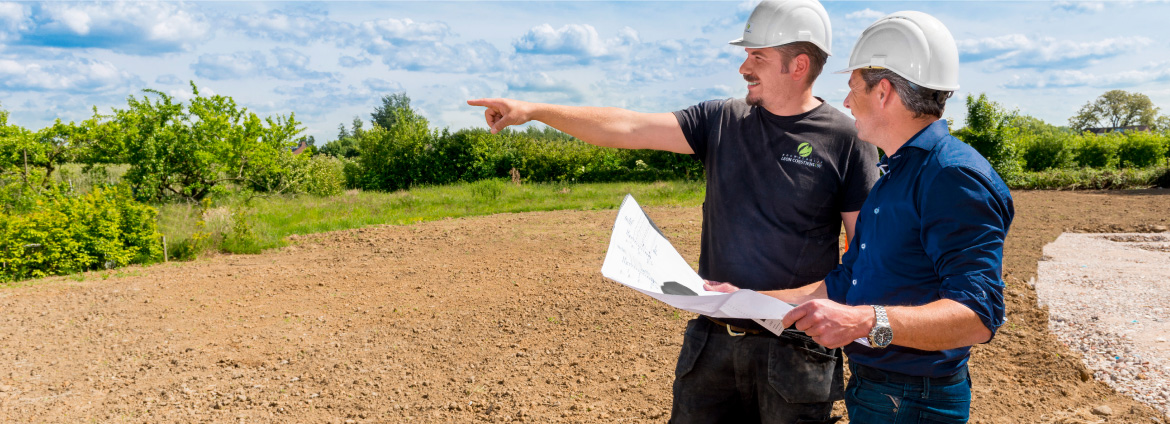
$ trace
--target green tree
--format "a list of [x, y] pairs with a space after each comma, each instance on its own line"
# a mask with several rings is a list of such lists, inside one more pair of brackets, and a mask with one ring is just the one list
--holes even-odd
[[1070, 126], [1074, 131], [1081, 132], [1091, 128], [1114, 128], [1138, 125], [1156, 126], [1159, 108], [1155, 107], [1149, 97], [1140, 93], [1131, 93], [1121, 90], [1112, 90], [1105, 93], [1096, 99], [1085, 104], [1070, 120]]
[[352, 158], [357, 157], [360, 153], [357, 149], [356, 139], [363, 131], [363, 121], [358, 117], [354, 117], [352, 125], [352, 131], [346, 129], [345, 124], [339, 124], [339, 131], [338, 138], [325, 144], [319, 151], [320, 153], [338, 158]]
[[1020, 166], [1016, 147], [1013, 142], [1020, 129], [1012, 125], [1017, 121], [1017, 112], [1007, 111], [997, 103], [990, 100], [982, 92], [978, 97], [968, 94], [966, 98], [967, 114], [966, 120], [967, 126], [955, 132], [955, 136], [974, 148], [989, 161], [996, 171], [1007, 181], [1020, 174]]
[[122, 130], [120, 134], [125, 151], [124, 159], [130, 166], [124, 178], [137, 189], [139, 197], [154, 199], [180, 198], [192, 200], [201, 200], [225, 184], [232, 183], [242, 187], [264, 186], [274, 173], [281, 173], [287, 163], [281, 155], [290, 155], [301, 129], [293, 114], [262, 119], [238, 105], [229, 97], [218, 95], [207, 97], [200, 95], [196, 86], [192, 83], [193, 98], [188, 106], [175, 102], [172, 97], [155, 90], [143, 90], [147, 94], [140, 99], [130, 95], [127, 109], [115, 111], [115, 120]]
[[357, 148], [360, 152], [357, 161], [360, 171], [359, 184], [362, 188], [392, 191], [407, 188], [418, 183], [433, 183], [427, 176], [436, 173], [435, 167], [441, 165], [431, 154], [438, 135], [429, 129], [429, 123], [425, 118], [405, 109], [394, 109], [393, 125], [389, 127], [376, 126], [370, 130], [361, 132], [356, 136]]
[[418, 115], [410, 106], [411, 99], [404, 93], [396, 93], [388, 95], [382, 97], [382, 105], [375, 108], [375, 111], [371, 115], [371, 122], [376, 126], [386, 129], [391, 128], [397, 121], [401, 117], [414, 117]]
[[1170, 115], [1163, 115], [1158, 117], [1154, 124], [1151, 128], [1153, 131], [1162, 132], [1170, 134]]

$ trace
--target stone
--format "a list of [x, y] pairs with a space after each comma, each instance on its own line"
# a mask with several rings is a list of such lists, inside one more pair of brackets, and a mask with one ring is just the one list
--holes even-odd
[[1112, 410], [1109, 406], [1105, 405], [1100, 405], [1092, 409], [1092, 413], [1095, 415], [1104, 416], [1109, 416], [1113, 414]]

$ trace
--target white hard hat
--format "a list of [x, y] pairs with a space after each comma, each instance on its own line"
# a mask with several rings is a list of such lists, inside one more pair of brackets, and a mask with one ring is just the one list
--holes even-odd
[[958, 86], [959, 57], [956, 44], [949, 30], [937, 19], [925, 13], [914, 11], [903, 11], [890, 14], [872, 24], [861, 34], [850, 55], [848, 68], [837, 73], [845, 73], [862, 68], [884, 68], [892, 71], [913, 83], [930, 89], [942, 91], [957, 91]]
[[729, 42], [729, 44], [750, 48], [759, 48], [772, 47], [802, 41], [809, 42], [817, 46], [829, 56], [831, 52], [831, 27], [828, 15], [823, 6], [817, 0], [763, 0], [753, 11], [744, 29], [743, 37]]

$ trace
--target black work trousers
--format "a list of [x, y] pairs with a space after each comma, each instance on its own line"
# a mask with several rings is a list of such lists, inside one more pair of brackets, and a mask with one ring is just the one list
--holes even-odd
[[751, 423], [785, 424], [800, 423], [833, 423], [839, 418], [831, 416], [833, 401], [842, 399], [844, 390], [843, 361], [840, 349], [826, 349], [804, 336], [776, 336], [769, 333], [733, 336], [723, 327], [704, 317], [698, 317], [688, 323], [677, 367], [673, 391], [672, 424]]

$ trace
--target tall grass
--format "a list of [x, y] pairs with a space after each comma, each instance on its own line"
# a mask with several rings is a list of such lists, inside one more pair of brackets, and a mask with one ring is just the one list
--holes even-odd
[[571, 184], [557, 183], [516, 185], [502, 180], [482, 180], [477, 182], [418, 188], [394, 192], [372, 192], [352, 190], [330, 197], [307, 196], [258, 198], [247, 201], [237, 198], [221, 199], [218, 203], [198, 204], [179, 203], [159, 205], [161, 231], [172, 245], [170, 257], [192, 257], [204, 249], [233, 253], [254, 253], [265, 249], [283, 246], [286, 236], [340, 230], [382, 224], [402, 225], [448, 218], [533, 211], [614, 209], [619, 206], [626, 193], [632, 193], [643, 206], [696, 206], [702, 203], [706, 185], [701, 181], [684, 181]]

